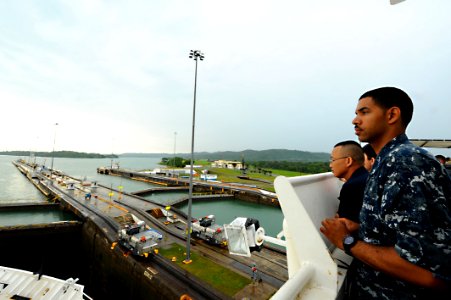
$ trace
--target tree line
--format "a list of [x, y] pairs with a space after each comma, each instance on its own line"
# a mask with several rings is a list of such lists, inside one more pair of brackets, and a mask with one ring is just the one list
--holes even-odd
[[[322, 173], [330, 171], [329, 162], [312, 162], [290, 161], [254, 161], [252, 162], [246, 162], [246, 169], [249, 171], [261, 173], [268, 175], [272, 175], [272, 171], [268, 169], [275, 169], [282, 170], [291, 171], [310, 174]], [[165, 165], [169, 167], [174, 167], [181, 168], [190, 165], [190, 159], [185, 159], [181, 157], [163, 157], [160, 163], [161, 165]]]
[[168, 166], [169, 167], [183, 168], [184, 167], [191, 164], [190, 159], [185, 159], [181, 157], [173, 157], [171, 158], [163, 157], [161, 162], [159, 164]]
[[[217, 160], [236, 160], [240, 161], [244, 158], [245, 161], [301, 161], [305, 162], [328, 161], [330, 153], [320, 152], [310, 152], [297, 150], [277, 149], [270, 149], [266, 150], [255, 150], [233, 151], [209, 152], [195, 152], [194, 156], [202, 160], [208, 160], [212, 161]], [[120, 155], [122, 157], [172, 157], [172, 154], [168, 153], [125, 153]], [[185, 157], [189, 157], [191, 153], [177, 153], [178, 156]]]
[[257, 161], [255, 162], [249, 162], [248, 165], [250, 168], [260, 169], [262, 173], [268, 172], [269, 171], [264, 169], [276, 169], [304, 173], [311, 174], [322, 173], [330, 171], [329, 162], [311, 162], [289, 161]]
[[105, 155], [100, 154], [96, 153], [89, 153], [69, 151], [42, 152], [22, 151], [2, 151], [4, 152], [0, 152], [0, 155], [23, 156], [28, 156], [33, 155], [37, 157], [46, 157], [69, 158], [117, 158], [118, 156], [113, 154]]

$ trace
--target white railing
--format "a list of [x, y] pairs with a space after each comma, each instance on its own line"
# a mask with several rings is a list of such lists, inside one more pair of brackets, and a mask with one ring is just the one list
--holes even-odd
[[[246, 227], [247, 219], [242, 217], [235, 219], [232, 223], [224, 225], [225, 233], [228, 243], [229, 250], [231, 254], [251, 257], [250, 247], [259, 246], [264, 242], [269, 242], [285, 247], [287, 255], [288, 279], [284, 285], [278, 290], [272, 298], [274, 300], [289, 300], [293, 299], [312, 300], [335, 300], [346, 275], [346, 269], [339, 270], [335, 258], [350, 263], [351, 258], [332, 244], [320, 233], [321, 221], [335, 216], [338, 206], [338, 196], [342, 183], [330, 173], [319, 174], [287, 178], [282, 176], [277, 177], [274, 184], [284, 217], [283, 224], [283, 231], [277, 235], [277, 239], [265, 235], [264, 228], [260, 227], [256, 229], [253, 224]], [[281, 240], [284, 235], [285, 240]]]
[[314, 274], [315, 270], [313, 266], [309, 262], [304, 262], [300, 268], [293, 277], [288, 280], [278, 291], [271, 299], [274, 300], [279, 300], [296, 299], [297, 297], [312, 278]]
[[338, 293], [340, 280], [337, 265], [334, 261], [331, 252], [334, 247], [319, 233], [322, 219], [333, 217], [337, 211], [338, 203], [337, 197], [341, 188], [341, 183], [330, 173], [293, 177], [289, 178], [280, 176], [275, 180], [274, 184], [284, 217], [283, 231], [285, 238], [286, 244], [289, 279], [277, 292], [271, 299], [277, 300], [282, 299], [297, 299], [308, 300], [312, 299], [331, 300], [335, 299]]

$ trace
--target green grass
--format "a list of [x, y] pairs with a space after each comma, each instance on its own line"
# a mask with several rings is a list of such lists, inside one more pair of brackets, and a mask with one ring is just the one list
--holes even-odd
[[169, 248], [161, 249], [160, 248], [159, 253], [170, 260], [174, 257], [177, 259], [175, 263], [180, 267], [192, 274], [216, 289], [229, 296], [233, 296], [247, 285], [251, 283], [251, 279], [243, 276], [229, 269], [217, 264], [193, 251], [191, 251], [190, 256], [192, 263], [188, 264], [184, 264], [183, 261], [186, 257], [185, 247], [173, 243]]
[[302, 173], [295, 171], [280, 170], [276, 169], [268, 169], [272, 171], [273, 175], [277, 176], [281, 175], [282, 176], [291, 177], [305, 175], [309, 175], [306, 173]]
[[212, 162], [205, 160], [195, 160], [194, 162], [194, 166], [195, 165], [210, 166], [212, 163]]
[[[214, 168], [210, 167], [211, 162], [199, 160], [194, 164], [204, 166], [210, 173], [218, 175], [218, 180], [222, 182], [228, 183], [230, 182], [254, 185], [258, 188], [266, 190], [271, 192], [275, 192], [274, 188], [273, 183], [276, 177], [280, 175], [288, 177], [298, 176], [305, 175], [298, 172], [292, 171], [281, 170], [273, 169], [267, 169], [272, 171], [272, 175], [266, 175], [262, 173], [252, 172], [248, 172], [246, 175], [252, 179], [254, 178], [271, 182], [268, 183], [252, 180], [241, 179], [236, 176], [242, 175], [242, 171], [238, 170], [223, 168]], [[195, 170], [200, 173], [203, 170], [199, 169]]]
[[261, 174], [257, 173], [250, 173], [246, 174], [251, 178], [256, 178], [266, 180], [272, 183], [266, 183], [257, 181], [241, 179], [236, 176], [242, 175], [241, 171], [237, 170], [222, 168], [207, 168], [211, 174], [218, 174], [218, 180], [224, 182], [232, 182], [252, 185], [256, 185], [259, 188], [270, 191], [274, 192], [274, 188], [273, 183], [275, 177]]

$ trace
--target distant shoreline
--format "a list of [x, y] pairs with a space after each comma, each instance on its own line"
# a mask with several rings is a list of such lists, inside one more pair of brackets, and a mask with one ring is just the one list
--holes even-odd
[[40, 157], [44, 157], [67, 158], [118, 158], [118, 155], [110, 154], [107, 155], [95, 153], [89, 153], [69, 151], [42, 152], [20, 151], [0, 151], [0, 155], [17, 156], [26, 157], [31, 156]]
[[[312, 152], [296, 150], [280, 149], [254, 150], [247, 149], [242, 151], [230, 151], [208, 152], [195, 152], [194, 155], [196, 160], [208, 160], [212, 161], [217, 160], [228, 160], [243, 161], [247, 162], [252, 161], [283, 161], [324, 162], [329, 160], [330, 153], [318, 152]], [[38, 157], [85, 158], [120, 158], [131, 157], [140, 158], [151, 157], [155, 158], [168, 157], [173, 157], [175, 153], [133, 153], [111, 154], [103, 154], [68, 151], [43, 152], [23, 151], [1, 151], [0, 155], [20, 156], [27, 157], [31, 155]], [[175, 156], [187, 158], [190, 157], [190, 153], [176, 153]]]

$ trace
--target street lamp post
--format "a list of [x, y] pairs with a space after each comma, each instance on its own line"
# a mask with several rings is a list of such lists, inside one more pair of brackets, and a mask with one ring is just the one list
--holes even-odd
[[195, 122], [196, 100], [197, 78], [197, 72], [198, 60], [204, 60], [204, 54], [199, 50], [191, 50], [190, 53], [189, 58], [194, 59], [195, 63], [195, 71], [194, 92], [193, 111], [192, 128], [191, 151], [190, 167], [189, 188], [188, 212], [187, 225], [187, 235], [186, 258], [183, 263], [187, 264], [192, 262], [190, 258], [190, 242], [192, 223], [191, 224], [192, 214], [192, 203], [193, 181], [193, 176], [194, 154], [194, 144]]
[[50, 167], [51, 171], [52, 172], [53, 172], [54, 158], [55, 147], [56, 137], [56, 131], [58, 123], [55, 123], [54, 138], [53, 148], [52, 153], [51, 168]]

